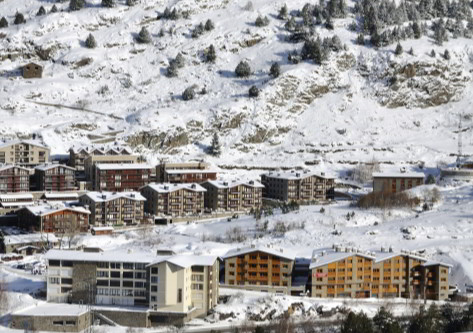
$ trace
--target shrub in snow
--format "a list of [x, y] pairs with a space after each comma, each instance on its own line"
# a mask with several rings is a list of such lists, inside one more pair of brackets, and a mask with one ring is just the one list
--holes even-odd
[[54, 6], [52, 7], [50, 12], [52, 13], [56, 13], [57, 12], [57, 8], [56, 5], [52, 5]]
[[448, 50], [445, 50], [444, 55], [443, 53], [443, 58], [446, 60], [450, 60], [451, 56], [450, 58], [450, 54]]
[[357, 21], [352, 21], [348, 26], [348, 30], [353, 31], [351, 32], [356, 32], [358, 28], [358, 26], [356, 22]]
[[278, 17], [280, 19], [286, 19], [288, 15], [288, 8], [286, 4], [285, 4], [280, 8], [279, 12]]
[[38, 11], [36, 15], [38, 16], [42, 16], [46, 14], [45, 8], [42, 6], [41, 6]]
[[96, 41], [93, 35], [91, 34], [90, 33], [85, 42], [85, 46], [88, 48], [95, 48], [97, 45]]
[[341, 333], [373, 333], [373, 326], [370, 318], [363, 312], [358, 313], [350, 312], [342, 323], [341, 329]]
[[205, 29], [204, 25], [201, 23], [197, 25], [192, 32], [191, 36], [193, 37], [191, 38], [197, 38], [201, 36], [204, 33]]
[[413, 56], [414, 55], [414, 51], [412, 47], [411, 47], [409, 51], [408, 52], [409, 54]]
[[175, 7], [171, 12], [169, 18], [169, 19], [174, 20], [178, 20], [179, 18], [179, 13]]
[[394, 317], [392, 313], [386, 310], [385, 307], [381, 306], [377, 313], [373, 318], [373, 323], [376, 328], [378, 332], [393, 333], [399, 333], [403, 332], [403, 331], [396, 317]]
[[249, 97], [258, 97], [259, 95], [259, 89], [255, 86], [254, 85], [250, 87], [249, 92]]
[[203, 53], [205, 53], [206, 61], [209, 62], [215, 62], [216, 58], [216, 53], [215, 48], [212, 43], [212, 45], [210, 45], [208, 49]]
[[16, 13], [15, 20], [14, 19], [14, 24], [17, 25], [26, 23], [26, 21], [23, 15], [24, 14], [18, 13]]
[[183, 68], [185, 65], [185, 60], [184, 56], [180, 53], [178, 53], [176, 57], [170, 62], [175, 64], [177, 68]]
[[172, 61], [168, 67], [167, 70], [167, 76], [170, 77], [177, 77], [178, 75], [178, 68], [176, 64]]
[[255, 24], [257, 27], [261, 27], [266, 26], [269, 24], [269, 20], [267, 16], [263, 17], [262, 16], [258, 16], [255, 22]]
[[114, 0], [102, 0], [102, 7], [104, 7], [111, 8], [115, 6], [115, 4]]
[[189, 87], [185, 89], [182, 95], [183, 99], [186, 101], [194, 99], [195, 95], [195, 91], [193, 87]]
[[246, 62], [245, 61], [241, 61], [237, 66], [235, 69], [235, 73], [237, 77], [247, 77], [251, 75], [251, 69], [250, 65]]
[[400, 43], [398, 43], [395, 50], [395, 54], [397, 55], [401, 55], [403, 53], [403, 49]]
[[5, 17], [2, 17], [0, 20], [0, 28], [4, 28], [8, 27], [8, 22]]
[[429, 174], [426, 180], [426, 184], [435, 184], [436, 182], [436, 181], [435, 177], [431, 174]]
[[250, 1], [249, 0], [243, 8], [244, 10], [248, 11], [252, 11], [254, 10], [253, 3]]
[[135, 5], [137, 0], [126, 0], [126, 5], [129, 6], [133, 6]]
[[436, 57], [436, 53], [432, 48], [430, 55], [432, 57]]
[[161, 18], [166, 19], [170, 19], [171, 12], [170, 11], [168, 7], [166, 7], [164, 11], [160, 17]]
[[275, 78], [279, 76], [280, 74], [280, 65], [276, 62], [274, 62], [271, 66], [270, 71], [270, 75], [274, 77]]
[[69, 6], [69, 10], [73, 11], [77, 11], [81, 9], [85, 6], [85, 1], [83, 0], [70, 0]]
[[141, 31], [139, 33], [137, 38], [137, 42], [142, 43], [150, 43], [151, 41], [151, 37], [148, 31], [145, 27], [142, 27]]
[[208, 19], [205, 24], [205, 29], [206, 31], [210, 31], [214, 29], [215, 28], [214, 24], [212, 20]]
[[326, 17], [325, 27], [330, 30], [333, 30], [334, 28], [332, 17], [330, 15]]

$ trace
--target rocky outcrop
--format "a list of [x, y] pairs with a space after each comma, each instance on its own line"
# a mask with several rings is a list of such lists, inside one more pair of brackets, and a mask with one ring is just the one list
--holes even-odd
[[186, 145], [190, 143], [190, 140], [187, 132], [182, 128], [176, 128], [175, 131], [160, 132], [154, 131], [143, 131], [130, 136], [126, 138], [126, 142], [132, 147], [142, 146], [148, 149], [156, 151], [167, 151], [170, 149]]

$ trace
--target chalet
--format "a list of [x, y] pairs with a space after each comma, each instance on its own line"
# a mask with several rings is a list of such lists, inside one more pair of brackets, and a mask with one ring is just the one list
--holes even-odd
[[414, 187], [419, 186], [424, 184], [424, 173], [414, 172], [393, 172], [389, 173], [373, 173], [373, 192], [380, 193], [398, 193], [402, 191], [410, 189]]

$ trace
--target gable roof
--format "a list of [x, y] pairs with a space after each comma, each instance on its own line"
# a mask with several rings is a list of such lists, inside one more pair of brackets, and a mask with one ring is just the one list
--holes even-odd
[[45, 216], [54, 213], [67, 210], [80, 213], [90, 214], [91, 212], [83, 207], [72, 206], [68, 206], [61, 203], [57, 203], [59, 204], [48, 205], [44, 204], [45, 205], [38, 205], [25, 207], [24, 209], [26, 209], [36, 216]]
[[261, 252], [286, 259], [291, 260], [295, 260], [295, 255], [288, 251], [281, 248], [278, 249], [270, 247], [258, 246], [251, 246], [249, 247], [239, 248], [233, 249], [229, 251], [223, 256], [222, 255], [222, 259], [226, 259], [250, 253], [257, 252]]
[[129, 170], [142, 169], [153, 169], [152, 165], [141, 163], [97, 163], [95, 167], [99, 170], [120, 170], [125, 169]]
[[261, 174], [269, 178], [282, 179], [289, 180], [306, 179], [306, 178], [314, 176], [319, 178], [330, 179], [334, 179], [334, 177], [326, 175], [325, 173], [319, 173], [304, 171], [296, 171], [292, 170], [291, 172], [280, 172], [272, 171], [265, 173]]
[[338, 261], [346, 259], [353, 256], [360, 256], [369, 259], [374, 260], [376, 256], [366, 253], [360, 251], [356, 252], [348, 251], [336, 251], [331, 248], [329, 249], [321, 249], [314, 251], [312, 260], [310, 264], [309, 269], [320, 267]]
[[42, 144], [37, 141], [33, 140], [12, 140], [10, 141], [5, 142], [1, 144], [0, 143], [0, 148], [8, 147], [9, 146], [19, 144], [27, 144], [32, 145], [43, 148], [49, 150], [50, 150], [50, 148]]
[[51, 163], [44, 163], [46, 164], [39, 165], [34, 168], [37, 170], [45, 171], [58, 167], [60, 167], [75, 171], [75, 168], [63, 164]]
[[21, 169], [29, 172], [31, 170], [28, 168], [13, 164], [2, 164], [4, 165], [0, 165], [0, 171], [9, 170], [7, 169], [16, 168]]
[[236, 187], [241, 185], [256, 188], [264, 188], [264, 186], [260, 182], [251, 180], [252, 181], [246, 181], [234, 180], [230, 181], [216, 180], [208, 180], [204, 182], [204, 184], [208, 184], [216, 188], [222, 189], [226, 189]]
[[158, 193], [168, 193], [180, 190], [187, 190], [195, 192], [204, 192], [208, 191], [205, 188], [198, 184], [194, 183], [181, 183], [177, 184], [163, 183], [151, 183], [142, 187], [141, 189], [149, 187], [149, 188]]
[[79, 152], [91, 153], [97, 150], [104, 154], [105, 155], [109, 154], [110, 152], [114, 152], [118, 154], [123, 154], [123, 152], [125, 152], [129, 154], [132, 154], [132, 150], [130, 147], [122, 145], [80, 145], [76, 146], [73, 146], [69, 149], [74, 153], [81, 153]]
[[212, 266], [218, 258], [217, 256], [208, 256], [186, 255], [172, 255], [174, 256], [169, 256], [165, 258], [161, 258], [154, 261], [147, 266], [152, 266], [158, 264], [162, 262], [168, 262], [180, 267], [184, 268], [188, 268], [194, 266]]
[[86, 197], [90, 198], [92, 201], [97, 202], [106, 202], [120, 198], [123, 198], [138, 201], [146, 201], [146, 198], [142, 196], [139, 192], [98, 192], [94, 191], [96, 192], [88, 192], [82, 195], [81, 198], [85, 196]]
[[400, 172], [388, 172], [386, 173], [378, 172], [372, 174], [373, 178], [421, 178], [425, 178], [425, 174], [424, 173], [416, 172], [408, 172], [404, 173]]

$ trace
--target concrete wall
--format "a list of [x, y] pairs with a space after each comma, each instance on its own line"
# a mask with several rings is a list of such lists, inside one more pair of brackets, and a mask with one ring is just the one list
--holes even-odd
[[12, 328], [21, 329], [27, 328], [31, 331], [35, 330], [57, 332], [80, 332], [90, 326], [90, 320], [89, 313], [85, 313], [77, 316], [57, 316], [53, 315], [47, 316], [35, 316], [16, 314], [12, 314]]
[[99, 308], [95, 308], [95, 312], [97, 312], [103, 315], [109, 319], [122, 326], [141, 327], [148, 327], [148, 314], [147, 309], [143, 309], [143, 311], [121, 311], [103, 310]]

